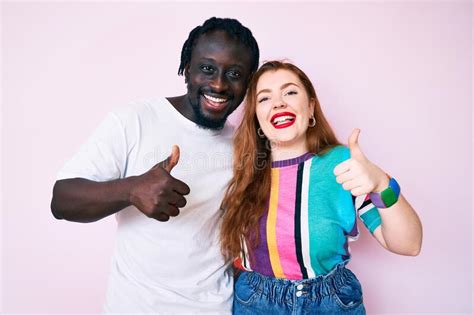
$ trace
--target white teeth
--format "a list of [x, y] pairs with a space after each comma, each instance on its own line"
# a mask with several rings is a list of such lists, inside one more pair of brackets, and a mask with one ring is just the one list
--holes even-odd
[[209, 100], [214, 102], [221, 103], [225, 102], [228, 100], [223, 98], [218, 98], [214, 97], [204, 94], [204, 97]]
[[281, 116], [276, 118], [275, 118], [272, 123], [275, 125], [278, 125], [284, 123], [288, 121], [292, 121], [296, 118], [292, 116]]

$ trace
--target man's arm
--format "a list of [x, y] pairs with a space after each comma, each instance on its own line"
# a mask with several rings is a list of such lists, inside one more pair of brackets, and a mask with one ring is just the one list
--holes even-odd
[[120, 179], [107, 182], [95, 182], [90, 180], [78, 178], [66, 179], [57, 181], [54, 186], [53, 191], [53, 196], [51, 204], [51, 209], [52, 213], [55, 218], [84, 223], [96, 221], [115, 213], [120, 210], [130, 205], [129, 197], [128, 197], [132, 178]]
[[147, 216], [162, 221], [168, 221], [170, 216], [175, 216], [179, 214], [179, 209], [187, 204], [184, 196], [191, 191], [186, 184], [170, 175], [172, 169], [179, 161], [179, 148], [174, 145], [172, 153], [167, 159], [157, 164], [147, 172], [141, 175], [104, 182], [97, 182], [80, 178], [58, 180], [54, 185], [51, 206], [51, 211], [55, 218], [84, 223], [96, 221], [115, 213], [130, 205], [134, 205]]

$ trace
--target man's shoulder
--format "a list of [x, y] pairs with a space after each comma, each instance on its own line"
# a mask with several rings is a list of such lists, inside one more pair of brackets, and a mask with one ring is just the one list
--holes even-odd
[[151, 111], [161, 111], [165, 109], [170, 105], [166, 98], [148, 98], [144, 99], [140, 99], [128, 102], [128, 103], [113, 110], [112, 112], [118, 115], [125, 115], [134, 113], [137, 114], [147, 113]]

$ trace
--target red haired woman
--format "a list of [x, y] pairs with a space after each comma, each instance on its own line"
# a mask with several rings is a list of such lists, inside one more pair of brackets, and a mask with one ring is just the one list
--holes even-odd
[[298, 67], [290, 63], [271, 61], [261, 66], [250, 82], [243, 121], [237, 132], [234, 145], [234, 174], [223, 201], [224, 214], [221, 235], [222, 252], [228, 260], [237, 259], [241, 272], [235, 284], [234, 314], [273, 314], [340, 313], [365, 314], [361, 286], [356, 277], [346, 266], [350, 258], [348, 242], [358, 237], [356, 221], [357, 214], [378, 242], [389, 251], [404, 255], [417, 255], [421, 249], [422, 231], [421, 224], [414, 210], [400, 193], [399, 184], [366, 158], [358, 144], [359, 130], [355, 130], [349, 140], [349, 149], [340, 144], [324, 116], [311, 81]]

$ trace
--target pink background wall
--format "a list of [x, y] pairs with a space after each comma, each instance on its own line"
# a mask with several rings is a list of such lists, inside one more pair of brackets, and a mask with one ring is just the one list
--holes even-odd
[[2, 261], [2, 313], [95, 313], [100, 311], [105, 289], [109, 263], [114, 241], [115, 222], [113, 216], [95, 224], [79, 224], [54, 220], [48, 208], [57, 171], [92, 131], [109, 110], [138, 98], [177, 95], [185, 91], [184, 79], [176, 76], [181, 46], [191, 29], [213, 15], [237, 18], [252, 30], [260, 45], [263, 60], [275, 58], [289, 58], [304, 69], [315, 83], [323, 108], [341, 140], [345, 141], [354, 127], [362, 128], [360, 142], [367, 155], [398, 179], [406, 196], [418, 211], [424, 226], [424, 244], [420, 256], [415, 258], [397, 256], [381, 249], [366, 232], [352, 247], [353, 259], [350, 265], [362, 282], [368, 313], [468, 313], [472, 312], [472, 39], [472, 5], [469, 1], [365, 2], [307, 3], [195, 3], [116, 3], [108, 2], [2, 3], [2, 183], [2, 215], [1, 219]]

